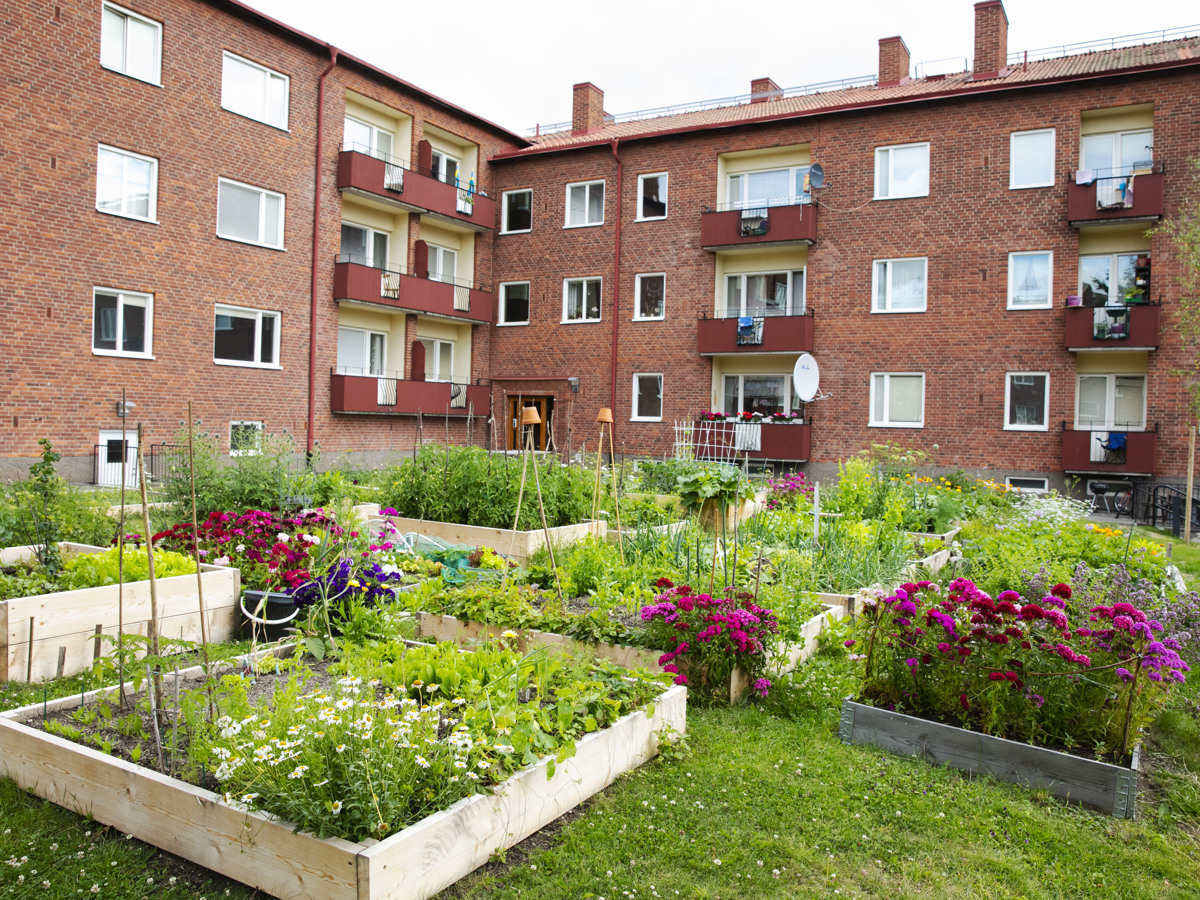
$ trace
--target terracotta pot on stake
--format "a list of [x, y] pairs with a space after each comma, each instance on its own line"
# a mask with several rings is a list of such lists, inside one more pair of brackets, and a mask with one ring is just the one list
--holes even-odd
[[601, 461], [604, 451], [605, 426], [607, 425], [608, 433], [610, 468], [612, 474], [614, 497], [614, 517], [618, 538], [618, 544], [623, 565], [625, 561], [623, 549], [623, 536], [621, 529], [619, 510], [619, 488], [615, 463], [613, 434], [612, 427], [614, 420], [611, 408], [601, 408], [598, 413], [596, 421], [600, 424], [600, 431], [597, 454], [594, 492], [593, 496], [592, 519], [597, 517], [601, 479]]

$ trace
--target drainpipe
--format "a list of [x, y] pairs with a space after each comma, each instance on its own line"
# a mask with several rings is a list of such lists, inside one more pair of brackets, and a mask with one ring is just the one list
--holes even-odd
[[320, 254], [320, 227], [322, 191], [321, 170], [323, 159], [323, 138], [325, 83], [326, 78], [336, 66], [339, 51], [329, 44], [330, 63], [320, 75], [318, 83], [318, 104], [316, 126], [316, 152], [314, 180], [313, 235], [309, 340], [310, 341], [309, 362], [308, 407], [306, 461], [310, 466], [313, 462], [315, 447], [315, 400], [317, 355], [318, 277]]
[[610, 407], [614, 412], [614, 419], [617, 408], [617, 359], [620, 315], [619, 310], [619, 300], [621, 245], [623, 165], [618, 154], [619, 139], [613, 139], [611, 143], [611, 150], [617, 165], [616, 183], [617, 195], [617, 205], [614, 244], [614, 271], [612, 297], [611, 373], [610, 378]]

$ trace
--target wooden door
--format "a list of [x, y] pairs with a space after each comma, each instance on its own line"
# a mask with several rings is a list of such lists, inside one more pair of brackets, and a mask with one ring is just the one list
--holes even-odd
[[552, 421], [554, 401], [553, 396], [528, 396], [519, 398], [509, 397], [508, 410], [509, 425], [507, 450], [519, 450], [525, 447], [519, 423], [522, 409], [529, 407], [536, 408], [541, 419], [541, 424], [533, 426], [534, 446], [535, 450], [542, 451], [553, 449], [553, 425]]

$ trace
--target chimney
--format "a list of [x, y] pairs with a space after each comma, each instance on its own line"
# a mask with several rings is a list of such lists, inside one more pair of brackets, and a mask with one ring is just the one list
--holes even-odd
[[975, 4], [975, 41], [973, 77], [976, 81], [1001, 77], [1007, 73], [1007, 42], [1008, 20], [1001, 0], [982, 0]]
[[782, 99], [782, 92], [778, 85], [770, 78], [754, 78], [751, 83], [751, 103], [772, 102]]
[[594, 85], [588, 82], [573, 85], [573, 100], [572, 131], [575, 135], [602, 128], [604, 121], [603, 103], [604, 93]]
[[900, 36], [886, 37], [879, 40], [879, 60], [878, 87], [888, 87], [897, 85], [909, 80], [910, 64], [910, 52]]

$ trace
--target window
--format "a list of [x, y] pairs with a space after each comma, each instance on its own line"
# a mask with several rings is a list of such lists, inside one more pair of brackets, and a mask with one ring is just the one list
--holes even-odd
[[364, 121], [359, 120], [347, 115], [344, 120], [343, 150], [352, 150], [385, 160], [391, 160], [393, 140], [393, 134]]
[[453, 342], [449, 341], [429, 339], [420, 339], [425, 351], [425, 380], [433, 382], [451, 382], [453, 378], [453, 365], [454, 347]]
[[564, 305], [563, 322], [595, 322], [601, 320], [601, 278], [583, 278], [581, 279], [568, 279], [564, 281]]
[[925, 377], [923, 373], [873, 373], [871, 377], [870, 402], [871, 406], [870, 427], [896, 427], [921, 428], [924, 424], [924, 393]]
[[1145, 426], [1146, 388], [1146, 377], [1142, 375], [1101, 374], [1097, 375], [1078, 375], [1077, 382], [1076, 430], [1142, 430]]
[[1017, 189], [1052, 186], [1055, 181], [1054, 173], [1055, 151], [1055, 128], [1014, 133], [1010, 134], [1010, 189]]
[[1119, 305], [1140, 300], [1145, 296], [1144, 288], [1137, 284], [1136, 264], [1139, 254], [1144, 257], [1144, 253], [1112, 254], [1089, 256], [1081, 256], [1079, 262], [1080, 294], [1083, 306], [1098, 307], [1109, 305]]
[[530, 286], [529, 282], [500, 283], [499, 324], [505, 325], [528, 324], [529, 320]]
[[161, 82], [161, 55], [162, 27], [160, 23], [109, 3], [104, 3], [102, 14], [101, 43], [101, 63], [103, 67], [158, 86]]
[[788, 272], [760, 273], [728, 275], [726, 279], [726, 288], [724, 317], [803, 315], [805, 311], [805, 269]]
[[388, 257], [389, 235], [364, 226], [343, 222], [341, 228], [341, 250], [340, 261], [360, 264], [382, 269], [387, 267]]
[[224, 364], [278, 368], [279, 332], [280, 313], [221, 305], [217, 305], [215, 315], [214, 362]]
[[217, 233], [222, 238], [279, 249], [283, 249], [284, 211], [284, 195], [224, 179], [219, 179]]
[[457, 184], [460, 160], [442, 151], [432, 149], [430, 175], [435, 179], [450, 184]]
[[1047, 309], [1052, 307], [1052, 287], [1053, 255], [1052, 251], [1025, 251], [1008, 253], [1008, 309]]
[[723, 410], [726, 415], [738, 415], [744, 412], [757, 413], [766, 416], [789, 411], [789, 399], [790, 377], [783, 374], [748, 374], [746, 375], [724, 375], [723, 380]]
[[520, 190], [504, 192], [502, 198], [502, 214], [501, 233], [518, 233], [531, 231], [532, 215], [532, 190]]
[[262, 451], [263, 423], [259, 421], [243, 421], [230, 422], [230, 456], [248, 456], [259, 455]]
[[576, 227], [602, 225], [604, 220], [604, 180], [566, 185], [566, 216], [565, 227]]
[[927, 258], [911, 258], [910, 259], [876, 260], [874, 264], [872, 312], [880, 313], [901, 312], [924, 312], [926, 308], [927, 278]]
[[638, 176], [638, 201], [637, 220], [641, 221], [666, 218], [667, 214], [667, 189], [668, 177], [667, 173], [658, 173]]
[[875, 200], [925, 196], [929, 195], [929, 165], [930, 143], [921, 143], [877, 148], [875, 152]]
[[664, 298], [665, 274], [661, 273], [654, 274], [638, 274], [635, 279], [635, 303], [634, 320], [658, 320], [664, 318]]
[[1017, 430], [1046, 431], [1048, 427], [1048, 373], [1011, 373], [1007, 374], [1005, 404], [1006, 411], [1005, 430]]
[[730, 175], [728, 182], [728, 200], [731, 209], [758, 209], [766, 207], [809, 203], [811, 199], [806, 182], [810, 166], [800, 166], [787, 168], [749, 172]]
[[147, 221], [156, 221], [157, 174], [158, 160], [100, 144], [98, 148], [97, 170], [96, 207], [99, 211], [115, 215]]
[[457, 251], [429, 243], [428, 248], [428, 276], [430, 280], [447, 283], [454, 283], [456, 276]]
[[633, 391], [632, 414], [631, 421], [662, 421], [662, 398], [663, 376], [659, 374], [639, 374], [633, 374]]
[[222, 108], [246, 117], [286, 130], [288, 126], [288, 111], [289, 81], [288, 77], [225, 51], [223, 55], [222, 90]]
[[104, 288], [95, 288], [93, 301], [94, 315], [92, 350], [97, 355], [126, 356], [151, 358], [152, 295]]
[[1005, 479], [1006, 485], [1013, 490], [1020, 493], [1046, 493], [1048, 490], [1048, 480], [1045, 478], [1022, 477], [1010, 476]]
[[367, 376], [381, 376], [385, 375], [386, 343], [386, 334], [362, 329], [338, 326], [338, 344], [337, 373], [344, 375]]
[[1151, 167], [1153, 158], [1153, 129], [1138, 130], [1088, 135], [1081, 137], [1082, 167], [1091, 171], [1092, 176], [1099, 179], [1108, 177], [1128, 175], [1134, 169]]

